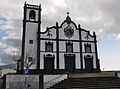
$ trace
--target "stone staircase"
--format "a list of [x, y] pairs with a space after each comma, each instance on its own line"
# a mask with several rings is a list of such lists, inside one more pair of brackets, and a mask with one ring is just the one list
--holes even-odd
[[93, 75], [95, 74], [91, 74], [93, 76], [91, 77], [90, 77], [90, 73], [88, 77], [84, 76], [86, 77], [81, 76], [83, 77], [74, 77], [79, 75], [70, 75], [72, 76], [68, 78], [63, 80], [47, 89], [120, 89], [120, 78], [117, 77], [112, 75], [110, 77], [110, 73], [109, 76], [98, 76], [98, 75], [94, 77]]

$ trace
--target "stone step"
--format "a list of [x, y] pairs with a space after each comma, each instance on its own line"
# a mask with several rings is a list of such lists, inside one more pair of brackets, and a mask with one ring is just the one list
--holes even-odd
[[103, 71], [99, 73], [87, 73], [75, 74], [69, 74], [68, 77], [71, 78], [75, 78], [88, 77], [110, 77], [108, 76], [112, 77], [110, 76], [116, 76], [115, 72], [113, 71], [114, 72], [110, 71]]
[[87, 77], [83, 78], [85, 77], [77, 78], [72, 78], [74, 77], [66, 79], [58, 83], [50, 88], [47, 89], [120, 89], [120, 79], [114, 76], [110, 77], [111, 76], [105, 77], [106, 76], [102, 77]]

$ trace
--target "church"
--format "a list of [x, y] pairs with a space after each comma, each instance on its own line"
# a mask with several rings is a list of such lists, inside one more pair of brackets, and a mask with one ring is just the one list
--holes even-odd
[[27, 61], [35, 60], [29, 69], [35, 73], [49, 74], [64, 73], [74, 73], [93, 72], [100, 72], [100, 65], [98, 56], [97, 45], [97, 41], [95, 32], [94, 31], [91, 35], [90, 31], [84, 30], [86, 29], [81, 28], [80, 24], [78, 25], [73, 21], [69, 14], [69, 12], [67, 12], [67, 15], [63, 22], [61, 23], [56, 22], [56, 24], [50, 27], [47, 27], [45, 31], [43, 33], [43, 29], [41, 27], [42, 22], [41, 19], [41, 5], [33, 5], [24, 3], [24, 9], [23, 28], [22, 47], [22, 58], [23, 56], [21, 63], [21, 69], [18, 70], [23, 70], [24, 68], [24, 64], [25, 60], [24, 60], [27, 56]]
[[72, 19], [68, 11], [62, 23], [55, 22], [57, 23], [53, 26], [47, 27], [45, 31], [41, 28], [42, 21], [41, 20], [41, 5], [34, 5], [25, 3], [24, 5], [23, 25], [22, 46], [22, 54], [20, 58], [17, 63], [17, 73], [7, 74], [4, 76], [3, 81], [3, 89], [120, 89], [120, 72], [118, 71], [101, 71], [100, 68], [100, 64], [98, 56], [97, 43], [97, 39], [96, 34], [94, 31], [91, 35], [90, 31], [83, 29], [80, 24], [77, 25]]

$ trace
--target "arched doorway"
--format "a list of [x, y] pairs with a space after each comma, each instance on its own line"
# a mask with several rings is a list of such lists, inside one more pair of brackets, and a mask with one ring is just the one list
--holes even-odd
[[85, 70], [88, 72], [92, 72], [93, 70], [93, 56], [89, 55], [85, 55], [84, 57], [85, 61]]
[[64, 54], [65, 62], [65, 70], [66, 72], [70, 72], [70, 73], [74, 72], [75, 68], [75, 54]]
[[44, 56], [44, 67], [45, 73], [52, 73], [54, 69], [54, 62], [55, 56], [51, 54], [47, 54], [45, 55]]

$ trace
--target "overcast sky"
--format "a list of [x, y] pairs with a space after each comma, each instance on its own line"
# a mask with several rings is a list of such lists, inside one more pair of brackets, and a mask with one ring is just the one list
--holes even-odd
[[[120, 70], [120, 4], [120, 0], [26, 0], [27, 3], [35, 4], [39, 5], [41, 2], [42, 8], [42, 30], [45, 30], [46, 25], [47, 26], [53, 26], [57, 21], [60, 24], [65, 20], [66, 16], [66, 12], [69, 11], [71, 19], [77, 24], [81, 24], [81, 27], [92, 32], [95, 31], [97, 35], [98, 41], [98, 50], [99, 58], [101, 62], [101, 69], [110, 70]], [[1, 0], [0, 7], [0, 65], [5, 64], [9, 64], [13, 62], [10, 58], [10, 55], [14, 54], [14, 50], [16, 50], [16, 48], [21, 47], [22, 29], [23, 9], [23, 7], [25, 0]]]

